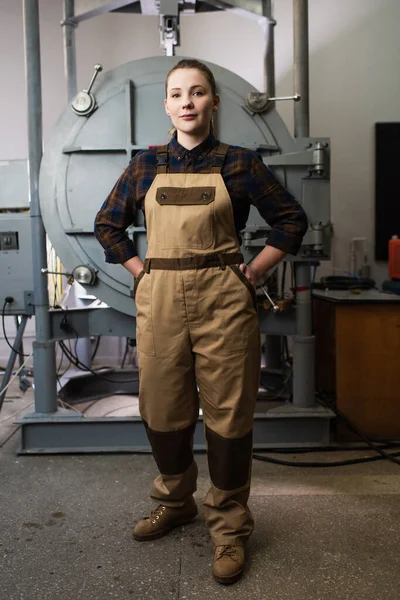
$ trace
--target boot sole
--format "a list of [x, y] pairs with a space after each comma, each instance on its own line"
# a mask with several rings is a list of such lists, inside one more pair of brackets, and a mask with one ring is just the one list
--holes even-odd
[[219, 576], [214, 573], [213, 574], [214, 579], [219, 583], [225, 585], [227, 585], [235, 583], [241, 578], [244, 570], [244, 566], [241, 570], [234, 574], [235, 575], [225, 577]]
[[189, 524], [195, 520], [198, 514], [192, 517], [176, 523], [170, 526], [163, 529], [147, 535], [133, 534], [133, 538], [137, 541], [151, 541], [163, 537], [169, 533], [176, 528], [184, 525]]

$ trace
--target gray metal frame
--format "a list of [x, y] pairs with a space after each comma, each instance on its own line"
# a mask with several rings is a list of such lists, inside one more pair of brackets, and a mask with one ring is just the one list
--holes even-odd
[[[58, 319], [63, 317], [56, 311], [49, 311], [47, 283], [40, 270], [46, 267], [45, 232], [41, 216], [38, 194], [38, 184], [42, 142], [42, 118], [38, 0], [23, 0], [28, 109], [29, 172], [33, 246], [34, 298], [36, 321], [36, 341], [34, 345], [35, 385], [35, 411], [17, 421], [21, 426], [21, 453], [66, 452], [96, 452], [150, 450], [141, 419], [86, 418], [69, 410], [57, 409], [55, 338], [60, 331]], [[273, 314], [266, 314], [261, 320], [261, 328], [271, 334], [277, 325], [277, 334], [296, 333], [294, 340], [295, 352], [294, 387], [301, 392], [291, 406], [285, 406], [256, 415], [254, 445], [258, 449], [276, 446], [320, 445], [329, 443], [329, 422], [334, 414], [316, 405], [313, 383], [314, 355], [314, 339], [311, 332], [310, 264], [298, 261], [295, 265], [297, 288], [296, 326], [285, 312], [277, 320]], [[304, 37], [295, 56], [295, 69], [304, 94], [295, 112], [296, 136], [308, 136], [308, 76], [303, 73], [308, 67], [306, 52], [307, 46], [307, 0], [294, 0], [295, 24], [295, 37]], [[97, 335], [107, 327], [110, 334], [126, 324], [127, 315], [97, 312], [99, 319], [90, 311], [76, 310], [68, 314], [73, 326], [75, 321], [81, 335], [92, 334]], [[76, 89], [73, 0], [65, 0], [65, 35], [69, 98]], [[205, 447], [201, 436], [202, 426], [199, 420], [195, 442], [197, 450]], [[116, 1], [101, 5], [104, 13], [106, 5], [117, 5]], [[123, 335], [127, 335], [128, 329], [124, 328]]]

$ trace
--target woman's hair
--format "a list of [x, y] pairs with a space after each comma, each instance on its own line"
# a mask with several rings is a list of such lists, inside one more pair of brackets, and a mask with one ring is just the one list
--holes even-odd
[[179, 62], [171, 69], [167, 75], [165, 83], [165, 93], [167, 98], [168, 80], [171, 74], [175, 71], [179, 69], [196, 69], [200, 71], [204, 74], [210, 85], [213, 97], [215, 98], [217, 94], [215, 78], [211, 70], [203, 63], [197, 60], [193, 59], [184, 59]]
[[[168, 73], [166, 77], [165, 84], [165, 95], [167, 98], [168, 92], [167, 90], [168, 86], [168, 81], [171, 74], [175, 71], [179, 69], [196, 69], [202, 72], [205, 76], [210, 85], [213, 97], [215, 98], [217, 95], [216, 81], [212, 72], [205, 64], [195, 59], [183, 59], [176, 64]], [[212, 133], [216, 135], [213, 119], [211, 119], [210, 128]], [[169, 131], [170, 136], [173, 137], [176, 135], [176, 130], [173, 126]]]

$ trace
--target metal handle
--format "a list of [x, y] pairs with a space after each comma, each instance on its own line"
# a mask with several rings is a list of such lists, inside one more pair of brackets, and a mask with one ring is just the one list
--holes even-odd
[[267, 290], [266, 286], [262, 285], [261, 288], [271, 305], [271, 307], [274, 313], [276, 313], [280, 311], [280, 308], [277, 306], [269, 295]]
[[101, 64], [96, 64], [94, 67], [95, 71], [90, 82], [88, 89], [82, 91], [86, 91], [89, 94], [92, 87], [99, 72], [100, 72], [104, 69], [103, 68]]
[[68, 276], [66, 277], [73, 275], [70, 273], [63, 272], [51, 271], [46, 268], [42, 268], [41, 271], [42, 274], [50, 274]]
[[263, 112], [267, 110], [269, 103], [273, 101], [290, 100], [297, 102], [301, 99], [300, 95], [296, 93], [292, 96], [284, 97], [268, 97], [268, 94], [264, 93], [253, 92], [248, 94], [245, 100], [246, 101], [246, 105], [253, 113], [258, 114]]
[[270, 97], [269, 96], [268, 101], [279, 101], [292, 100], [296, 102], [298, 102], [301, 98], [302, 97], [298, 94], [294, 94], [293, 96], [281, 97]]

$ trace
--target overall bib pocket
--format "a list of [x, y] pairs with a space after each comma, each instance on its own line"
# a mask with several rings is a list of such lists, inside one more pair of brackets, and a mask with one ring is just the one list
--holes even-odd
[[162, 249], [209, 249], [214, 243], [214, 222], [215, 186], [202, 186], [200, 187], [159, 187], [156, 192], [156, 202], [160, 205], [156, 215], [160, 219], [157, 231], [157, 238]]

